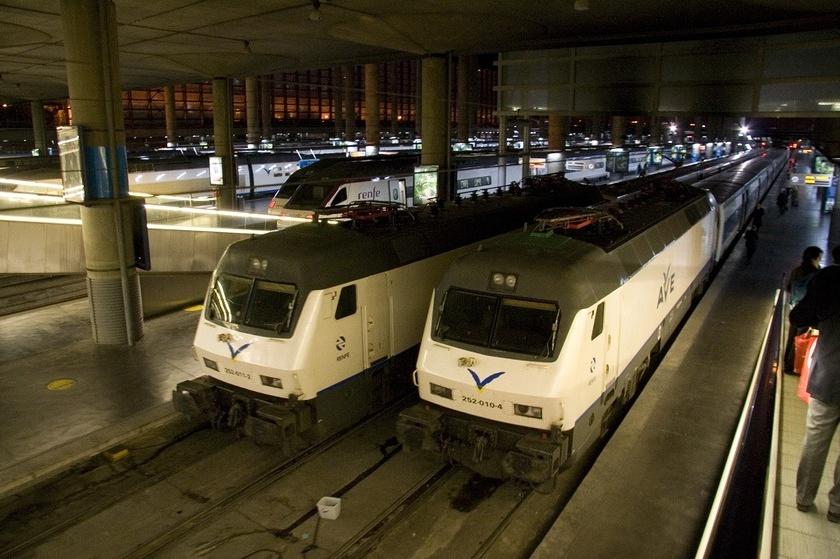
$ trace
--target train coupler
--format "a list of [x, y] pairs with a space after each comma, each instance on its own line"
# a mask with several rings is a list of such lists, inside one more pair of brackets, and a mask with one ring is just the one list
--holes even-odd
[[281, 446], [285, 449], [290, 449], [292, 444], [298, 437], [301, 431], [311, 425], [311, 409], [307, 406], [291, 407], [261, 403], [256, 408], [255, 413], [246, 417], [244, 424], [244, 433], [258, 444]]
[[536, 484], [552, 480], [559, 472], [565, 460], [565, 440], [562, 444], [533, 437], [523, 437], [516, 442], [515, 448], [507, 452], [502, 460], [502, 468], [507, 476]]
[[442, 412], [428, 408], [422, 404], [418, 404], [402, 411], [398, 417], [397, 426], [397, 438], [406, 451], [420, 450], [439, 451], [438, 436], [441, 430], [441, 422]]
[[178, 383], [172, 393], [172, 399], [175, 409], [191, 418], [195, 418], [202, 417], [211, 419], [217, 416], [220, 410], [215, 388], [212, 384], [203, 381], [203, 377], [184, 381]]

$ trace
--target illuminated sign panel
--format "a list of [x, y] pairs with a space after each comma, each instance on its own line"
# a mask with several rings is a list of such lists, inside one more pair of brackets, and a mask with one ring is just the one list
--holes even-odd
[[223, 158], [219, 156], [209, 156], [209, 165], [210, 185], [224, 185], [223, 172]]
[[57, 130], [58, 142], [64, 198], [66, 202], [84, 203], [86, 199], [85, 195], [84, 162], [81, 132], [78, 126], [59, 126]]
[[426, 165], [424, 166], [416, 166], [414, 169], [414, 200], [416, 204], [422, 204], [429, 200], [437, 197], [438, 177], [438, 165]]

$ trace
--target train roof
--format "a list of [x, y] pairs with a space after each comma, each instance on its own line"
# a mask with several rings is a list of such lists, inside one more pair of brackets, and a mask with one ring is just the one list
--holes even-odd
[[736, 193], [749, 181], [770, 165], [785, 152], [780, 149], [771, 149], [757, 157], [753, 158], [730, 167], [708, 178], [695, 183], [695, 186], [708, 191], [713, 194], [718, 203], [723, 203]]
[[481, 250], [465, 255], [449, 268], [442, 282], [444, 292], [449, 285], [486, 292], [491, 272], [519, 274], [515, 295], [528, 298], [559, 301], [579, 307], [590, 306], [613, 291], [712, 210], [712, 202], [706, 193], [698, 189], [674, 186], [676, 194], [662, 193], [646, 200], [639, 199], [636, 207], [625, 205], [623, 212], [624, 230], [565, 231], [562, 235], [556, 231], [511, 233], [484, 245]]
[[237, 242], [228, 247], [218, 264], [217, 271], [254, 277], [253, 258], [265, 262], [261, 276], [269, 280], [294, 284], [304, 292], [343, 284], [520, 228], [543, 208], [571, 199], [569, 191], [590, 193], [581, 200], [600, 198], [594, 188], [567, 181], [569, 190], [528, 195], [480, 198], [475, 201], [466, 201], [459, 207], [452, 205], [436, 213], [420, 214], [413, 223], [397, 227], [389, 225], [354, 228], [348, 224], [306, 223]]
[[413, 156], [399, 156], [391, 157], [382, 156], [367, 158], [329, 158], [321, 159], [293, 173], [288, 181], [308, 181], [312, 180], [323, 181], [351, 178], [356, 178], [395, 175], [401, 175], [411, 173], [418, 162], [418, 158]]

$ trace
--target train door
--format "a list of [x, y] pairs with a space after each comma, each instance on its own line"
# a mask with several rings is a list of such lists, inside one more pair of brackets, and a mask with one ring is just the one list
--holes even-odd
[[406, 204], [406, 180], [404, 179], [393, 179], [389, 180], [389, 198], [391, 202], [396, 202], [400, 204]]
[[594, 364], [596, 368], [595, 372], [600, 378], [601, 391], [603, 396], [603, 404], [610, 405], [615, 398], [615, 385], [617, 370], [618, 330], [618, 309], [617, 300], [603, 301], [595, 307], [591, 334], [592, 346], [596, 359]]
[[378, 274], [368, 278], [366, 282], [366, 290], [363, 311], [363, 325], [365, 337], [366, 358], [364, 366], [369, 367], [388, 356], [390, 327], [389, 322], [390, 308], [387, 279], [386, 274]]

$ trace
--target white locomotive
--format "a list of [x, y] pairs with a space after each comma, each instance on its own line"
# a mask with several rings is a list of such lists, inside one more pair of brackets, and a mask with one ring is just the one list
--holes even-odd
[[[180, 383], [172, 393], [175, 408], [189, 415], [206, 417], [217, 425], [240, 429], [261, 442], [296, 446], [311, 432], [316, 438], [353, 423], [411, 389], [410, 375], [416, 356], [431, 292], [450, 263], [473, 244], [520, 227], [542, 209], [560, 200], [557, 194], [535, 192], [518, 196], [487, 197], [420, 216], [392, 211], [394, 206], [370, 204], [344, 210], [354, 219], [340, 224], [306, 223], [234, 243], [227, 248], [214, 271], [194, 340], [195, 357], [204, 365], [205, 376]], [[569, 187], [597, 197], [595, 190], [570, 182]]]
[[401, 412], [397, 434], [406, 449], [423, 449], [441, 453], [483, 474], [495, 477], [512, 477], [535, 483], [551, 480], [576, 452], [588, 446], [608, 428], [614, 415], [631, 400], [650, 365], [689, 308], [692, 297], [702, 292], [711, 272], [786, 162], [786, 153], [778, 150], [742, 163], [692, 187], [675, 184], [666, 189], [633, 196], [591, 208], [547, 211], [538, 219], [536, 229], [503, 235], [453, 263], [432, 296], [414, 378], [423, 402]]

